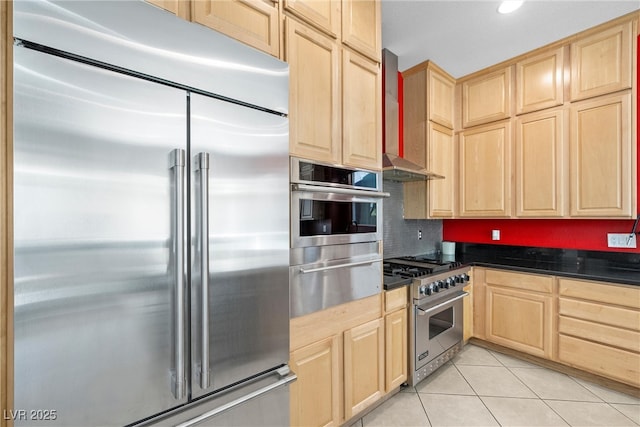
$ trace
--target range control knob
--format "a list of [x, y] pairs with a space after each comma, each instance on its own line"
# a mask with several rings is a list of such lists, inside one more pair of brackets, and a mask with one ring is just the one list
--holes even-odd
[[470, 276], [468, 274], [464, 273], [459, 276], [460, 278], [461, 276], [462, 282], [468, 282], [470, 280]]
[[428, 288], [427, 285], [421, 285], [419, 289], [419, 293], [422, 295], [427, 295]]
[[443, 285], [442, 281], [436, 281], [438, 282], [434, 282], [434, 291], [437, 292], [439, 292], [441, 288], [442, 290]]
[[426, 289], [426, 295], [430, 296], [431, 295], [432, 295], [434, 287], [432, 282]]
[[449, 282], [451, 287], [455, 287], [456, 285], [456, 278], [457, 277], [453, 276], [447, 279]]
[[444, 280], [444, 287], [445, 289], [449, 289], [449, 288], [451, 284], [451, 280], [452, 279], [448, 278]]

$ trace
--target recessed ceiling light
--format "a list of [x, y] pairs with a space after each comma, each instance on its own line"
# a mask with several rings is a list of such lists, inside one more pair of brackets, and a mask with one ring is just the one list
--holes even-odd
[[498, 9], [498, 12], [502, 14], [507, 14], [512, 12], [518, 9], [523, 4], [524, 0], [504, 0], [500, 5]]

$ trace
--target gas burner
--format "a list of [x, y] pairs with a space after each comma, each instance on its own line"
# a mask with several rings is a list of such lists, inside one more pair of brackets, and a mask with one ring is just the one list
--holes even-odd
[[414, 278], [424, 276], [432, 273], [431, 269], [427, 267], [414, 266], [410, 265], [400, 264], [393, 262], [383, 262], [383, 269], [384, 275], [391, 276], [397, 276], [405, 278]]

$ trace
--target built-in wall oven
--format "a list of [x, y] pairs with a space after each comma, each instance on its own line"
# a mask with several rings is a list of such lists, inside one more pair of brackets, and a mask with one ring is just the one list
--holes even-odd
[[382, 287], [382, 200], [389, 195], [381, 191], [382, 181], [381, 172], [354, 168], [348, 168], [291, 157], [291, 240], [290, 263], [291, 315], [295, 317], [347, 302], [379, 293]]
[[421, 381], [453, 357], [461, 350], [463, 342], [463, 298], [469, 294], [462, 289], [469, 280], [469, 267], [456, 262], [446, 261], [422, 256], [424, 257], [406, 257], [384, 260], [384, 275], [412, 277], [410, 291], [411, 307], [409, 325], [409, 372], [408, 385], [415, 385]]

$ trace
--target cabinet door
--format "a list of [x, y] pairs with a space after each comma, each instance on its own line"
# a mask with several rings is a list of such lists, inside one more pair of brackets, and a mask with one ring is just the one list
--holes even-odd
[[507, 118], [511, 116], [511, 66], [506, 68], [462, 82], [462, 124], [464, 128], [495, 121]]
[[634, 217], [635, 207], [632, 202], [636, 189], [634, 141], [631, 132], [631, 92], [621, 93], [572, 104], [571, 109], [571, 133], [570, 137], [571, 167], [571, 217]]
[[384, 393], [385, 384], [384, 369], [384, 338], [383, 319], [377, 319], [353, 328], [344, 332], [344, 369], [345, 419], [348, 419], [382, 397]]
[[516, 84], [517, 96], [516, 113], [520, 114], [534, 111], [556, 106], [563, 104], [563, 91], [564, 49], [562, 47], [551, 51], [543, 53], [516, 63]]
[[323, 1], [311, 0], [284, 0], [284, 8], [299, 17], [334, 37], [338, 37], [340, 33], [341, 11], [341, 0], [327, 0]]
[[386, 391], [387, 393], [396, 388], [406, 381], [407, 377], [407, 310], [404, 308], [386, 316], [385, 319], [385, 338], [386, 356], [385, 360], [386, 370]]
[[290, 154], [314, 160], [324, 161], [338, 164], [341, 163], [340, 141], [341, 105], [339, 72], [340, 68], [339, 47], [335, 41], [300, 23], [288, 17], [285, 22], [286, 28], [285, 55], [290, 67], [289, 117], [290, 123]]
[[290, 413], [291, 426], [330, 426], [339, 425], [340, 417], [340, 374], [339, 343], [338, 336], [333, 336], [302, 348], [291, 353], [290, 367], [299, 378], [291, 384]]
[[516, 215], [520, 217], [560, 217], [564, 216], [566, 178], [565, 177], [568, 161], [568, 133], [565, 138], [565, 117], [568, 111], [561, 109], [552, 109], [520, 116], [516, 119], [516, 142], [515, 146], [516, 156], [515, 172], [516, 182]]
[[343, 164], [350, 166], [372, 169], [381, 169], [382, 148], [381, 77], [379, 64], [371, 61], [345, 48], [343, 52], [343, 95], [342, 99], [343, 107], [342, 133], [343, 137]]
[[279, 28], [278, 9], [272, 0], [198, 0], [192, 2], [192, 20], [229, 36], [279, 58]]
[[189, 20], [190, 18], [190, 5], [189, 0], [145, 0], [148, 2], [164, 9], [184, 19]]
[[581, 39], [571, 44], [571, 97], [573, 101], [626, 89], [632, 86], [633, 49], [634, 21], [629, 21], [599, 33]]
[[427, 169], [437, 174], [444, 176], [444, 179], [436, 179], [428, 181], [428, 212], [430, 218], [450, 218], [454, 216], [455, 210], [455, 200], [457, 179], [456, 168], [456, 149], [453, 131], [447, 128], [429, 121], [428, 128], [428, 164]]
[[484, 217], [488, 216], [501, 217], [509, 217], [511, 210], [511, 126], [509, 121], [497, 124], [480, 127], [464, 131], [460, 135], [460, 216], [467, 217]]
[[486, 308], [487, 312], [486, 327], [486, 339], [497, 344], [540, 357], [550, 359], [552, 354], [552, 295], [547, 295], [520, 291], [486, 285]]
[[347, 45], [377, 62], [381, 62], [381, 7], [380, 0], [342, 0], [342, 42]]
[[430, 67], [427, 72], [427, 91], [428, 113], [428, 119], [432, 121], [453, 130], [454, 124], [455, 79], [438, 70]]
[[414, 70], [409, 73], [403, 73], [403, 123], [404, 145], [404, 158], [424, 168], [427, 160], [426, 150], [427, 100], [426, 96], [427, 92], [426, 86], [427, 82], [426, 73], [426, 69]]

